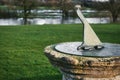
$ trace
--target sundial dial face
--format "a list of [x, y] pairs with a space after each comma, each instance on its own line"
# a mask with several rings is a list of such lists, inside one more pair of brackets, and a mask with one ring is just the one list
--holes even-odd
[[84, 56], [97, 57], [107, 57], [116, 56], [120, 56], [120, 45], [118, 44], [107, 43], [103, 43], [104, 48], [100, 50], [87, 50], [83, 51], [85, 50], [81, 51], [77, 50], [77, 47], [83, 43], [81, 42], [65, 42], [67, 43], [62, 43], [55, 45], [55, 50], [56, 50], [63, 53], [74, 55]]

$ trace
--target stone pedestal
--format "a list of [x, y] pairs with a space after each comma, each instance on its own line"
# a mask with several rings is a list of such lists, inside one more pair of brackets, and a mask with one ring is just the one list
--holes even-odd
[[58, 67], [58, 68], [63, 75], [63, 80], [120, 80], [120, 56], [114, 57], [89, 57], [73, 55], [63, 53], [58, 51], [54, 49], [54, 45], [52, 45], [45, 48], [45, 54], [48, 58], [52, 65]]

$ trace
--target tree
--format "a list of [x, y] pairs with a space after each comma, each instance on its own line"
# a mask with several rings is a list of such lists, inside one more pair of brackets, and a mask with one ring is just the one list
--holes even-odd
[[17, 16], [17, 14], [13, 11], [13, 7], [10, 5], [11, 1], [12, 0], [1, 0], [0, 3], [1, 3], [0, 10], [0, 18], [16, 18]]
[[91, 3], [92, 4], [87, 4], [87, 6], [98, 10], [102, 10], [109, 11], [111, 13], [112, 21], [112, 22], [116, 22], [118, 17], [119, 17], [120, 11], [120, 0], [103, 0], [105, 1], [101, 0], [103, 1], [99, 0], [97, 0]]
[[35, 9], [37, 8], [35, 7], [38, 7], [39, 0], [13, 0], [13, 4], [14, 2], [13, 6], [14, 4], [17, 9], [18, 9], [19, 7], [22, 12], [22, 14], [24, 25], [28, 24], [28, 21], [27, 20], [31, 14], [31, 11]]
[[70, 0], [59, 0], [59, 6], [58, 7], [60, 8], [62, 15], [61, 23], [63, 23], [65, 19], [68, 19], [66, 18], [70, 17], [70, 13], [73, 13], [74, 11], [74, 3]]

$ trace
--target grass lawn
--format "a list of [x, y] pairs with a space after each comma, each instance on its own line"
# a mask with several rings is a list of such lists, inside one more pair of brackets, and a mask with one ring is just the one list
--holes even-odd
[[[49, 45], [62, 42], [71, 41], [81, 41], [82, 36], [82, 25], [78, 24], [72, 24], [70, 25], [44, 25], [38, 26], [34, 25], [28, 26], [0, 26], [0, 80], [61, 80], [61, 75], [58, 70], [51, 65], [46, 57], [43, 52], [44, 52], [44, 48], [48, 45]], [[120, 43], [120, 24], [95, 24], [94, 23], [93, 28], [98, 35], [102, 42]]]

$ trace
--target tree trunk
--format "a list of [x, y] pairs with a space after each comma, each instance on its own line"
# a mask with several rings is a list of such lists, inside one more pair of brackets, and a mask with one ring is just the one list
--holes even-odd
[[23, 22], [25, 26], [27, 23], [27, 17], [25, 15], [23, 19], [24, 22]]
[[24, 8], [24, 18], [23, 16], [24, 21], [24, 25], [28, 24], [27, 23], [27, 17], [28, 19], [27, 13], [27, 9]]
[[118, 14], [116, 14], [112, 13], [112, 21], [113, 23], [117, 22]]
[[24, 14], [23, 17], [24, 15], [23, 20], [25, 22], [23, 22], [25, 26], [27, 23], [27, 4], [26, 6], [27, 2], [28, 1], [24, 0], [23, 3], [24, 10], [23, 13]]

